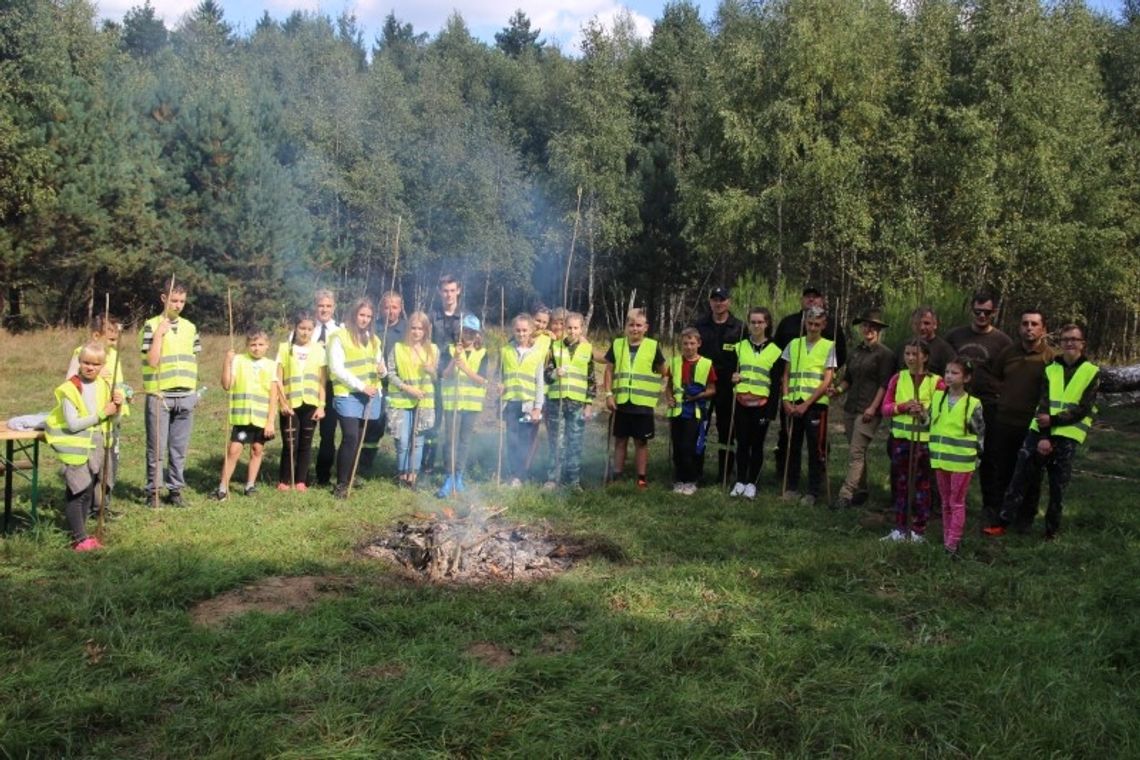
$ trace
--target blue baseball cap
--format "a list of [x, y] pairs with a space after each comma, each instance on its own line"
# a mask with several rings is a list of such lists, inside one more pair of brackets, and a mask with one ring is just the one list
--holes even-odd
[[463, 316], [461, 324], [462, 329], [478, 332], [481, 332], [481, 325], [479, 320], [474, 314], [467, 314]]

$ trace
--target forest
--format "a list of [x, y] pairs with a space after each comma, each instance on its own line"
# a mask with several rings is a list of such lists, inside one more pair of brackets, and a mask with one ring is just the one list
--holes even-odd
[[630, 302], [648, 306], [655, 330], [687, 320], [712, 284], [748, 282], [760, 296], [811, 282], [828, 291], [841, 317], [887, 301], [919, 302], [932, 292], [994, 287], [1008, 303], [1090, 323], [1092, 345], [1101, 356], [1134, 357], [1140, 350], [1140, 0], [1126, 0], [1120, 19], [1094, 14], [1080, 0], [723, 0], [708, 22], [688, 1], [667, 5], [648, 39], [638, 38], [629, 19], [584, 27], [580, 49], [566, 51], [546, 42], [521, 10], [508, 19], [493, 44], [475, 38], [457, 13], [432, 36], [390, 14], [379, 35], [367, 41], [354, 16], [296, 12], [279, 22], [266, 14], [247, 35], [237, 34], [213, 0], [205, 0], [169, 30], [148, 3], [103, 23], [88, 0], [8, 0], [0, 14], [0, 308], [8, 330], [83, 323], [109, 296], [115, 313], [134, 321], [150, 311], [171, 276], [189, 285], [196, 322], [224, 330], [228, 289], [239, 321], [277, 323], [322, 284], [348, 298], [398, 287], [410, 306], [429, 304], [440, 271], [454, 272], [466, 285], [467, 305], [492, 321], [539, 301], [581, 309], [598, 329], [616, 325]]

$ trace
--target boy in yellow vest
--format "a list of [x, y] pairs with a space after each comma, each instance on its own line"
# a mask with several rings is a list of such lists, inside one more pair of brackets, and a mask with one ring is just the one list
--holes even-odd
[[632, 437], [635, 447], [635, 464], [638, 489], [647, 489], [648, 443], [655, 435], [654, 412], [657, 400], [667, 386], [662, 383], [666, 362], [656, 340], [644, 337], [649, 329], [645, 309], [631, 309], [627, 315], [625, 337], [616, 339], [605, 355], [606, 366], [604, 384], [607, 409], [613, 414], [613, 434], [615, 442], [613, 479], [621, 478], [627, 455], [628, 442]]
[[226, 354], [221, 379], [222, 388], [229, 392], [229, 420], [231, 427], [230, 438], [222, 470], [220, 484], [213, 497], [218, 501], [225, 501], [228, 497], [229, 484], [244, 446], [249, 443], [251, 451], [244, 493], [247, 497], [254, 493], [263, 455], [265, 441], [274, 439], [278, 395], [276, 363], [268, 357], [269, 341], [265, 330], [253, 329], [246, 334], [247, 352], [237, 356], [231, 348]]
[[1044, 469], [1049, 474], [1049, 501], [1045, 517], [1045, 540], [1054, 540], [1060, 528], [1063, 496], [1071, 477], [1073, 460], [1078, 446], [1084, 442], [1096, 411], [1095, 399], [1099, 389], [1099, 368], [1084, 356], [1085, 332], [1080, 325], [1068, 324], [1061, 328], [1062, 354], [1045, 367], [1045, 381], [1036, 415], [1019, 453], [1012, 480], [1006, 492], [999, 527], [1005, 528], [1017, 518], [1024, 518], [1027, 530], [1036, 514], [1022, 515], [1024, 494], [1030, 484], [1039, 483]]
[[174, 283], [160, 295], [164, 313], [146, 321], [140, 334], [142, 359], [143, 388], [146, 395], [145, 412], [147, 471], [146, 495], [148, 504], [154, 505], [161, 485], [163, 455], [167, 457], [165, 484], [168, 491], [167, 502], [173, 506], [183, 506], [182, 490], [185, 486], [184, 469], [191, 436], [194, 409], [199, 399], [197, 391], [197, 357], [201, 350], [200, 338], [194, 324], [181, 316], [187, 302], [187, 289], [180, 283]]
[[700, 458], [697, 450], [701, 424], [708, 418], [710, 402], [717, 394], [717, 375], [711, 359], [699, 355], [701, 343], [700, 331], [693, 327], [688, 327], [681, 331], [681, 353], [669, 359], [667, 378], [672, 391], [667, 400], [673, 458], [674, 480], [673, 493], [684, 495], [695, 495], [700, 474]]
[[465, 491], [464, 475], [471, 441], [475, 434], [476, 425], [483, 410], [488, 380], [486, 370], [486, 349], [483, 345], [480, 320], [474, 314], [465, 314], [462, 319], [459, 341], [449, 346], [446, 365], [440, 377], [442, 406], [445, 427], [444, 446], [446, 473], [444, 484], [436, 494], [440, 499]]
[[[63, 465], [63, 474], [67, 492], [66, 514], [74, 551], [88, 551], [103, 548], [97, 538], [86, 536], [85, 522], [96, 499], [97, 486], [104, 477], [109, 484], [114, 478], [113, 463], [104, 462], [105, 436], [109, 435], [113, 418], [119, 413], [124, 399], [122, 390], [112, 390], [110, 382], [101, 375], [106, 356], [104, 348], [98, 343], [89, 343], [80, 351], [78, 372], [55, 389], [56, 405], [46, 420], [45, 436]], [[110, 472], [103, 472], [104, 463]]]
[[552, 317], [552, 326], [557, 339], [552, 345], [546, 362], [545, 379], [549, 387], [546, 396], [546, 419], [554, 424], [548, 428], [553, 447], [545, 489], [554, 489], [560, 484], [580, 488], [580, 475], [583, 433], [586, 420], [590, 417], [596, 386], [592, 345], [584, 338], [584, 317], [578, 313], [556, 309]]

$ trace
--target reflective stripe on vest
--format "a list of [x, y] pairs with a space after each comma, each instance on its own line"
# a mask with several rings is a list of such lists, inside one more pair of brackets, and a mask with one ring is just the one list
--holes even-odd
[[735, 394], [747, 393], [762, 397], [770, 396], [771, 382], [770, 372], [773, 365], [780, 359], [782, 352], [774, 342], [768, 342], [760, 351], [756, 351], [748, 339], [736, 344], [735, 349], [738, 359], [738, 370], [742, 379], [735, 387]]
[[592, 351], [591, 345], [584, 340], [579, 342], [571, 354], [564, 342], [558, 341], [551, 348], [554, 365], [556, 369], [566, 366], [566, 377], [556, 376], [547, 393], [548, 398], [554, 400], [564, 399], [584, 403], [588, 401], [588, 374]]
[[[908, 370], [899, 373], [895, 389], [895, 403], [900, 404], [916, 399], [929, 411], [937, 383], [942, 378], [932, 373], [926, 374], [916, 392], [911, 374]], [[890, 433], [893, 437], [911, 439], [926, 443], [929, 439], [929, 419], [925, 423], [910, 414], [895, 414], [891, 420]]]
[[533, 402], [537, 396], [536, 374], [546, 356], [534, 346], [520, 361], [514, 344], [507, 344], [501, 348], [501, 368], [504, 391], [502, 397], [503, 401], [521, 400]]
[[[67, 432], [66, 419], [63, 408], [65, 399], [73, 404], [79, 418], [87, 417], [92, 413], [85, 405], [81, 391], [70, 379], [55, 389], [56, 405], [45, 421], [45, 440], [55, 451], [60, 461], [67, 465], [81, 465], [87, 462], [90, 453], [94, 448], [94, 434], [101, 429], [104, 435], [108, 434], [110, 421], [104, 421], [75, 433]], [[96, 377], [96, 398], [97, 410], [100, 414], [111, 398], [111, 387], [105, 378]]]
[[[477, 412], [482, 411], [487, 386], [478, 384], [456, 365], [453, 369], [454, 377], [441, 379], [441, 396], [443, 409], [449, 411], [455, 410]], [[486, 349], [480, 348], [464, 352], [464, 361], [472, 371], [478, 373], [479, 366], [484, 360]], [[449, 349], [449, 354], [454, 358], [456, 349], [453, 344]], [[455, 401], [458, 396], [458, 407]]]
[[[197, 360], [194, 352], [194, 348], [197, 332], [194, 324], [185, 319], [179, 319], [175, 329], [168, 331], [163, 337], [159, 368], [152, 368], [144, 353], [142, 364], [143, 386], [145, 392], [153, 394], [161, 391], [182, 388], [195, 391], [197, 382]], [[153, 337], [163, 317], [160, 315], [147, 320], [144, 329], [140, 334], [140, 347], [142, 338], [149, 333]]]
[[[668, 409], [666, 417], [678, 417], [682, 412], [683, 399], [685, 395], [682, 374], [684, 358], [679, 354], [670, 358], [670, 371], [672, 380], [673, 396], [676, 405]], [[693, 384], [701, 386], [702, 390], [707, 386], [708, 377], [712, 367], [711, 360], [703, 356], [698, 358], [694, 368], [692, 380]], [[694, 404], [695, 419], [702, 419], [701, 404]]]
[[[347, 372], [367, 385], [376, 386], [379, 382], [376, 366], [376, 357], [380, 349], [380, 339], [373, 335], [366, 346], [357, 346], [348, 330], [340, 329], [327, 338], [329, 347], [335, 344], [341, 346], [344, 356], [344, 367]], [[350, 395], [354, 390], [334, 375], [333, 380], [334, 395], [343, 396]]]
[[[810, 350], [804, 351], [807, 344], [807, 337], [798, 337], [789, 344], [789, 353], [788, 384], [782, 400], [794, 402], [803, 401], [811, 397], [823, 382], [827, 370], [826, 363], [834, 342], [825, 338], [820, 338]], [[815, 403], [829, 405], [829, 398], [826, 393], [819, 397]]]
[[616, 404], [631, 403], [636, 406], [655, 407], [661, 390], [661, 378], [653, 369], [653, 361], [656, 355], [658, 345], [656, 340], [647, 338], [640, 343], [631, 365], [628, 341], [624, 338], [616, 338], [613, 344], [615, 363], [613, 375], [613, 389]]
[[952, 409], [949, 404], [946, 391], [940, 390], [933, 394], [931, 405], [931, 422], [929, 434], [929, 447], [931, 467], [951, 472], [971, 472], [976, 468], [978, 436], [968, 430], [968, 423], [981, 403], [978, 398], [968, 395], [961, 397]]
[[303, 405], [319, 406], [320, 402], [320, 369], [324, 364], [324, 347], [312, 339], [308, 345], [309, 354], [304, 362], [297, 359], [293, 352], [293, 344], [286, 342], [280, 343], [277, 358], [281, 367], [285, 393], [291, 408], [296, 409]]
[[251, 425], [264, 428], [268, 420], [270, 394], [275, 377], [273, 362], [268, 359], [253, 359], [247, 354], [241, 354], [234, 357], [232, 385], [229, 394], [229, 424], [234, 425]]
[[[1079, 403], [1082, 396], [1099, 371], [1099, 367], [1086, 360], [1074, 373], [1066, 387], [1064, 379], [1064, 369], [1062, 365], [1055, 362], [1046, 366], [1045, 373], [1048, 384], [1049, 410], [1050, 416], [1075, 408]], [[1076, 422], [1066, 425], [1057, 425], [1050, 428], [1050, 435], [1064, 437], [1083, 443], [1092, 424], [1092, 414]], [[1040, 432], [1035, 418], [1030, 426], [1031, 430]], [[1096, 412], [1095, 406], [1092, 411]]]
[[[438, 348], [433, 344], [426, 344], [421, 347], [426, 353], [427, 362], [422, 361], [416, 354], [412, 346], [402, 342], [394, 344], [393, 354], [395, 359], [396, 372], [400, 380], [399, 388], [393, 389], [390, 383], [389, 403], [392, 408], [401, 409], [434, 409], [434, 373], [423, 366], [438, 358]], [[417, 399], [408, 393], [407, 388], [413, 388], [423, 393], [423, 398]]]

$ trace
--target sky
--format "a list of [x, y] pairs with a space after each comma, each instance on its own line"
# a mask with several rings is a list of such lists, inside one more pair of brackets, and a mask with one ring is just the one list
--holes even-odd
[[[661, 16], [666, 0], [553, 0], [537, 3], [532, 0], [264, 0], [260, 3], [240, 0], [219, 0], [228, 22], [240, 33], [249, 33], [265, 10], [275, 19], [282, 20], [295, 10], [320, 14], [335, 18], [346, 10], [354, 13], [363, 32], [366, 45], [370, 46], [382, 27], [384, 18], [392, 11], [401, 22], [412, 23], [416, 33], [426, 32], [433, 37], [438, 33], [451, 13], [458, 10], [474, 36], [493, 44], [495, 32], [503, 29], [516, 9], [522, 9], [531, 21], [532, 29], [541, 29], [541, 39], [556, 43], [566, 53], [576, 55], [581, 26], [594, 17], [608, 27], [623, 9], [628, 10], [640, 35], [648, 38], [655, 20]], [[173, 28], [185, 14], [196, 6], [201, 0], [151, 0], [151, 4], [168, 28]], [[142, 5], [144, 0], [97, 0], [100, 17], [117, 21], [132, 7]], [[1118, 16], [1124, 0], [1086, 0], [1089, 7]], [[703, 17], [708, 19], [715, 11], [718, 0], [699, 5]]]

